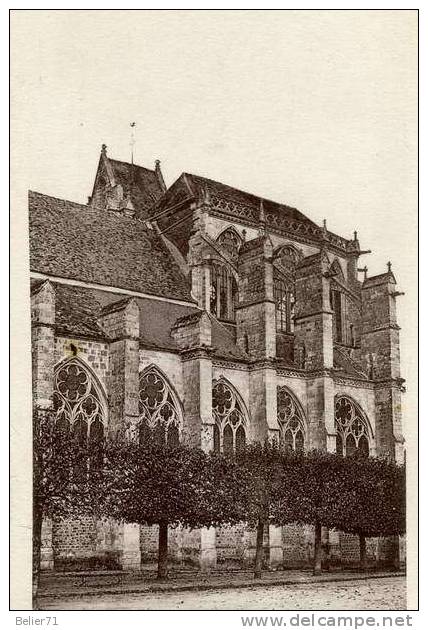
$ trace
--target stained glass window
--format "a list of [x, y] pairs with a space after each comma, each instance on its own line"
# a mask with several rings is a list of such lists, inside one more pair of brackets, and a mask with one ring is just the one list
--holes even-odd
[[284, 270], [291, 275], [294, 274], [295, 268], [297, 263], [299, 259], [299, 254], [293, 247], [289, 246], [283, 246], [280, 250], [276, 256], [276, 260], [282, 268]]
[[336, 397], [335, 408], [336, 446], [336, 452], [345, 456], [352, 455], [357, 449], [368, 456], [369, 453], [369, 431], [368, 424], [362, 412], [354, 402], [349, 398], [345, 396]]
[[[100, 388], [90, 370], [80, 360], [72, 359], [64, 362], [56, 369], [54, 377], [54, 389], [53, 400], [56, 413], [56, 428], [65, 438], [71, 434], [82, 448], [89, 444], [93, 447], [89, 462], [83, 458], [75, 467], [76, 478], [83, 477], [90, 471], [102, 465], [102, 445], [106, 420], [106, 403]], [[100, 449], [95, 447], [101, 445]]]
[[177, 446], [180, 440], [181, 418], [178, 402], [171, 388], [166, 379], [155, 367], [151, 367], [140, 374], [139, 391], [139, 439], [141, 444], [146, 443], [150, 438], [162, 445]]
[[275, 270], [274, 277], [274, 295], [276, 314], [276, 331], [291, 333], [294, 329], [294, 322], [293, 318], [294, 308], [294, 292], [292, 284], [288, 282]]
[[245, 417], [242, 405], [232, 387], [226, 381], [221, 380], [214, 381], [212, 395], [212, 403], [213, 415], [215, 420], [214, 433], [214, 450], [218, 452], [222, 451], [226, 453], [231, 453], [237, 450], [241, 450], [245, 447], [246, 437], [245, 427], [246, 423]]
[[330, 293], [330, 297], [331, 307], [333, 311], [333, 318], [334, 322], [333, 333], [335, 341], [341, 343], [343, 340], [343, 303], [342, 294], [339, 290], [331, 289]]
[[53, 400], [56, 413], [56, 427], [62, 432], [67, 433], [71, 430], [78, 440], [82, 443], [88, 439], [98, 440], [103, 437], [106, 420], [106, 405], [99, 387], [89, 369], [81, 362], [76, 359], [71, 359], [61, 364], [55, 371]]
[[235, 311], [238, 294], [236, 281], [230, 269], [224, 265], [213, 263], [211, 270], [211, 284], [210, 307], [211, 312], [219, 319], [231, 321], [235, 320]]
[[283, 387], [277, 387], [277, 417], [281, 432], [281, 441], [285, 448], [291, 450], [303, 450], [305, 443], [305, 424], [302, 412], [297, 402], [287, 388]]
[[217, 243], [225, 250], [232, 260], [236, 260], [238, 256], [240, 247], [242, 243], [242, 240], [238, 233], [232, 228], [230, 227], [223, 231], [217, 239]]

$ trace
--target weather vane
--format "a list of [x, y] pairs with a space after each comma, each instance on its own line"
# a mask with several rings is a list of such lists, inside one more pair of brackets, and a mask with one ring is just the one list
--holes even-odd
[[133, 166], [134, 160], [134, 147], [136, 142], [135, 135], [136, 122], [132, 122], [131, 124], [130, 122], [131, 132], [131, 138], [130, 142], [131, 150], [131, 163]]

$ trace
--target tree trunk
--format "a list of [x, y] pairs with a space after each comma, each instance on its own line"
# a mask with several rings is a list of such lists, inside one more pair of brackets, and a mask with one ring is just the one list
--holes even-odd
[[367, 552], [366, 537], [361, 533], [359, 533], [359, 537], [360, 559], [360, 570], [365, 572], [366, 571], [368, 566], [367, 559]]
[[32, 569], [32, 605], [34, 610], [38, 610], [38, 596], [40, 572], [41, 560], [42, 530], [42, 524], [43, 520], [42, 511], [36, 503], [33, 507], [33, 540]]
[[168, 523], [165, 521], [161, 521], [159, 524], [158, 556], [158, 570], [157, 579], [167, 579], [168, 567]]
[[322, 568], [322, 556], [321, 533], [321, 525], [317, 520], [315, 523], [315, 529], [314, 552], [314, 563], [313, 574], [316, 575], [321, 574]]
[[256, 579], [261, 578], [262, 573], [263, 555], [263, 546], [264, 524], [260, 518], [257, 525], [256, 548], [254, 570], [254, 578]]

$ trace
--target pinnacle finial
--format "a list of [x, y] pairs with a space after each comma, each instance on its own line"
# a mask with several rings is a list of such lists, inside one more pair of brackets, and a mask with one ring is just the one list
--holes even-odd
[[354, 232], [354, 241], [357, 241], [358, 239], [358, 234], [356, 230]]
[[108, 154], [107, 153], [107, 145], [103, 143], [101, 149], [101, 153], [104, 155]]
[[364, 281], [367, 280], [367, 276], [368, 268], [366, 264], [363, 268], [358, 268], [358, 272], [359, 271], [364, 273]]
[[264, 223], [265, 221], [265, 215], [264, 204], [263, 199], [260, 200], [259, 217], [259, 221], [260, 223]]
[[391, 270], [392, 264], [389, 260], [387, 263], [388, 273], [391, 273]]
[[323, 222], [323, 229], [326, 230], [327, 228], [327, 221], [324, 217]]
[[158, 159], [156, 159], [155, 162], [155, 166], [157, 169], [160, 168], [161, 161]]

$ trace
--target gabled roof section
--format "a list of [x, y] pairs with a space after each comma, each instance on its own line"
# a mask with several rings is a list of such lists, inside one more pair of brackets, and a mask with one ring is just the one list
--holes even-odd
[[155, 170], [151, 170], [144, 167], [129, 163], [107, 158], [112, 166], [116, 182], [122, 186], [125, 195], [129, 193], [131, 201], [137, 214], [141, 216], [147, 216], [149, 210], [158, 200], [162, 195], [164, 191]]
[[149, 229], [143, 221], [118, 213], [79, 204], [30, 191], [29, 196], [30, 256], [30, 270], [39, 273], [135, 291], [148, 294], [193, 302], [187, 280], [172, 257], [168, 249], [155, 231]]
[[276, 230], [287, 233], [298, 240], [305, 242], [319, 243], [324, 242], [338, 250], [342, 253], [346, 253], [350, 242], [346, 239], [322, 228], [297, 209], [288, 205], [272, 201], [205, 177], [188, 173], [183, 173], [156, 203], [150, 211], [151, 216], [161, 220], [177, 211], [186, 201], [199, 200], [205, 203], [213, 212], [239, 218], [240, 222], [255, 226], [262, 224], [266, 226], [267, 230]]
[[156, 159], [154, 171], [138, 165], [113, 159], [107, 156], [107, 146], [103, 144], [90, 200], [89, 205], [104, 209], [113, 209], [137, 216], [144, 219], [148, 217], [149, 210], [158, 200], [166, 189], [160, 167], [160, 162]]
[[183, 173], [168, 189], [158, 201], [153, 206], [150, 211], [150, 216], [156, 216], [167, 210], [172, 209], [187, 201], [194, 199], [197, 195], [197, 191], [192, 186], [188, 175]]
[[192, 187], [199, 195], [212, 196], [217, 197], [235, 204], [241, 204], [251, 209], [259, 216], [261, 203], [262, 203], [265, 214], [269, 212], [279, 213], [291, 219], [302, 222], [307, 222], [312, 225], [316, 225], [310, 219], [294, 207], [268, 200], [259, 196], [243, 191], [233, 187], [201, 176], [190, 174], [186, 174], [190, 180]]

